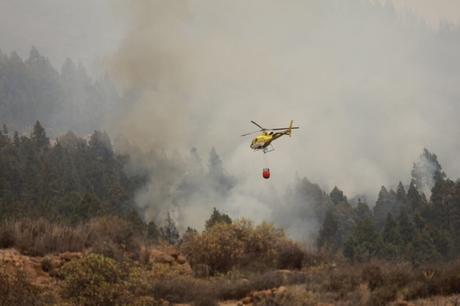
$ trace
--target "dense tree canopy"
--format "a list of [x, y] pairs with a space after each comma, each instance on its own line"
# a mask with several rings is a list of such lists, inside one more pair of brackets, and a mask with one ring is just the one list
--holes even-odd
[[136, 177], [128, 177], [123, 170], [127, 158], [113, 153], [110, 141], [106, 133], [96, 131], [91, 136], [89, 141], [79, 138], [70, 132], [56, 140], [55, 144], [51, 145], [45, 130], [39, 121], [37, 121], [30, 136], [19, 136], [16, 132], [12, 138], [6, 131], [6, 127], [0, 136], [0, 218], [27, 216], [43, 216], [48, 218], [72, 223], [103, 214], [119, 214], [126, 215], [134, 209], [133, 198], [136, 189], [142, 182], [142, 178]]
[[[319, 232], [317, 243], [318, 247], [323, 249], [326, 244], [330, 250], [342, 250], [344, 255], [354, 260], [367, 260], [374, 256], [392, 260], [406, 259], [415, 264], [453, 258], [460, 255], [460, 240], [458, 233], [460, 229], [460, 181], [455, 182], [447, 178], [436, 156], [425, 149], [419, 160], [414, 165], [412, 172], [412, 179], [407, 189], [400, 181], [395, 191], [382, 186], [372, 212], [365, 203], [359, 200], [357, 205], [353, 209], [353, 215], [344, 214], [342, 205], [336, 205], [327, 213]], [[330, 196], [333, 202], [343, 202], [346, 198], [336, 186]], [[427, 186], [431, 186], [430, 195], [428, 201], [424, 192]], [[351, 226], [338, 226], [341, 224], [350, 224]], [[347, 237], [339, 240], [335, 237]]]

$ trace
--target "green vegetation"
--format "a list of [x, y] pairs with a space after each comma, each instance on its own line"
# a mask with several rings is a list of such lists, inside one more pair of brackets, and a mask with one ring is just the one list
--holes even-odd
[[4, 133], [0, 134], [0, 220], [10, 218], [30, 217], [34, 218], [41, 217], [67, 224], [75, 224], [93, 217], [111, 214], [123, 216], [129, 216], [134, 209], [133, 196], [137, 187], [141, 186], [143, 179], [138, 177], [128, 177], [123, 170], [128, 158], [114, 153], [107, 134], [97, 131], [93, 133], [88, 141], [76, 136], [71, 132], [57, 139], [55, 144], [51, 145], [44, 129], [41, 124], [37, 121], [30, 136], [19, 136], [16, 131], [12, 137]]
[[[235, 268], [240, 268], [260, 270], [265, 270], [268, 268], [274, 268], [278, 265], [287, 265], [286, 258], [290, 256], [289, 251], [293, 253], [298, 252], [300, 257], [304, 254], [293, 242], [288, 242], [283, 232], [269, 224], [263, 223], [259, 225], [255, 226], [250, 222], [246, 220], [240, 220], [230, 223], [225, 220], [223, 222], [219, 222], [208, 228], [200, 234], [196, 233], [191, 233], [185, 236], [181, 245], [181, 249], [190, 261], [192, 265], [207, 265], [210, 269], [210, 273], [225, 272]], [[290, 249], [281, 249], [289, 244]], [[213, 212], [212, 219], [215, 214]]]
[[[402, 183], [398, 184], [396, 192], [392, 189], [388, 190], [383, 185], [380, 191], [372, 213], [361, 200], [353, 209], [348, 203], [346, 197], [335, 187], [330, 196], [335, 206], [328, 211], [321, 227], [317, 243], [318, 248], [333, 254], [341, 252], [347, 257], [354, 261], [368, 261], [374, 258], [379, 258], [394, 261], [409, 261], [416, 266], [425, 263], [433, 263], [457, 258], [460, 254], [460, 239], [457, 234], [460, 224], [460, 181], [455, 182], [446, 177], [435, 155], [425, 149], [418, 162], [414, 164], [412, 172], [412, 180], [406, 192]], [[430, 197], [427, 201], [425, 192], [430, 182], [433, 186]], [[427, 169], [431, 169], [427, 179]]]
[[17, 269], [12, 273], [8, 271], [2, 266], [0, 266], [0, 305], [34, 306], [43, 305], [45, 304], [43, 298], [41, 297], [42, 291], [39, 287], [32, 285], [27, 279], [25, 273], [21, 269]]
[[[316, 251], [307, 250], [300, 244], [288, 238], [282, 229], [270, 223], [253, 224], [249, 219], [234, 219], [214, 207], [202, 231], [189, 228], [181, 235], [170, 213], [160, 227], [154, 221], [144, 222], [134, 204], [134, 195], [147, 181], [148, 177], [128, 176], [124, 170], [130, 158], [115, 153], [107, 133], [96, 131], [86, 140], [70, 132], [52, 142], [38, 120], [29, 136], [11, 133], [5, 125], [0, 135], [0, 249], [16, 249], [23, 255], [38, 257], [38, 266], [19, 260], [0, 269], [0, 305], [163, 305], [165, 301], [198, 305], [215, 305], [219, 300], [251, 298], [255, 305], [301, 305], [342, 302], [357, 305], [385, 305], [399, 298], [410, 300], [435, 296], [460, 293], [460, 263], [460, 238], [457, 234], [460, 224], [460, 181], [455, 182], [446, 177], [435, 155], [425, 150], [412, 171], [412, 180], [408, 186], [400, 183], [393, 189], [382, 186], [373, 210], [362, 199], [349, 199], [337, 186], [328, 194], [306, 178], [299, 181], [285, 199], [292, 207], [292, 212], [274, 211], [283, 221], [293, 214], [321, 223], [316, 239]], [[213, 149], [210, 160], [213, 177], [222, 179], [213, 188], [222, 188], [226, 193], [235, 182], [224, 173], [220, 159]], [[38, 276], [51, 279], [54, 286], [37, 283]], [[431, 176], [426, 178], [426, 163], [430, 163]], [[275, 293], [279, 286], [290, 286], [281, 293]], [[13, 259], [0, 257], [2, 263]]]

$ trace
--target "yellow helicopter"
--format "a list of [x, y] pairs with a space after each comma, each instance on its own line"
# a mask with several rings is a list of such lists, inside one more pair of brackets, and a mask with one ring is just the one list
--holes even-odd
[[[274, 149], [271, 143], [275, 140], [279, 138], [284, 135], [287, 135], [291, 137], [292, 129], [298, 129], [299, 127], [293, 127], [293, 121], [291, 120], [288, 128], [272, 128], [268, 129], [263, 127], [257, 123], [253, 121], [250, 122], [260, 128], [260, 130], [253, 132], [247, 133], [240, 136], [247, 136], [261, 131], [262, 133], [253, 139], [249, 147], [254, 150], [263, 150], [264, 154], [273, 151]], [[279, 131], [281, 132], [274, 132]]]

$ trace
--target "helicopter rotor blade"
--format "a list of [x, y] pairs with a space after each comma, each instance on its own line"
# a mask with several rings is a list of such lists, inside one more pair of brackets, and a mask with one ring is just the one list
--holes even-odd
[[261, 131], [256, 131], [248, 133], [241, 135], [240, 134], [241, 137], [251, 135], [259, 132]]
[[[267, 129], [270, 130], [287, 130], [290, 128], [274, 128], [272, 129]], [[293, 127], [290, 129], [299, 129], [299, 127]]]
[[258, 127], [262, 130], [267, 130], [254, 121], [251, 120], [251, 124], [252, 123]]

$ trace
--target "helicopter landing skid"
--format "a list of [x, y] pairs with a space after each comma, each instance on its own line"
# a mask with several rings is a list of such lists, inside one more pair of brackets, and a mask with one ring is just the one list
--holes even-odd
[[265, 154], [271, 152], [275, 150], [273, 146], [271, 145], [267, 146], [267, 147], [263, 149], [263, 153]]

